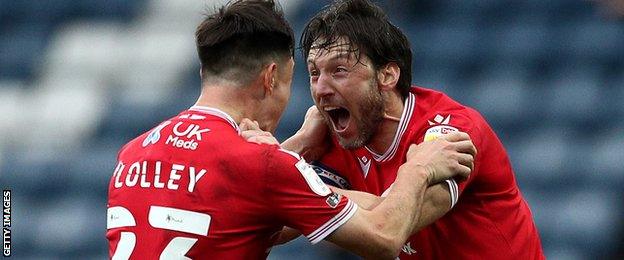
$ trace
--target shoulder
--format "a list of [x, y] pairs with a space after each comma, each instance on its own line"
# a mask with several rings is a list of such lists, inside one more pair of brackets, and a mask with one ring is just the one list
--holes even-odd
[[302, 180], [305, 180], [305, 182], [313, 192], [321, 196], [327, 196], [330, 192], [329, 188], [325, 185], [317, 174], [317, 170], [314, 166], [309, 164], [300, 156], [296, 153], [283, 149], [277, 146], [269, 146], [267, 152], [267, 174], [271, 180], [272, 185], [278, 184], [282, 184], [278, 186], [291, 186], [292, 189], [297, 189], [304, 186]]
[[270, 165], [275, 166], [292, 166], [296, 164], [301, 161], [305, 161], [300, 155], [296, 153], [282, 148], [276, 145], [266, 145], [262, 144], [261, 147], [263, 148], [268, 160], [269, 160]]
[[412, 131], [418, 137], [422, 137], [422, 141], [434, 139], [441, 134], [445, 134], [456, 131], [461, 131], [469, 133], [473, 139], [481, 135], [483, 126], [488, 124], [477, 110], [456, 101], [444, 93], [429, 89], [413, 86], [412, 91], [416, 96], [416, 108], [420, 117], [411, 123]]

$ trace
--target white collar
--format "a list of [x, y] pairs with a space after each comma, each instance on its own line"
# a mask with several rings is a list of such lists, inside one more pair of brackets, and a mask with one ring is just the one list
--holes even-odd
[[219, 117], [225, 120], [240, 134], [241, 131], [236, 122], [230, 115], [223, 111], [219, 109], [205, 106], [201, 106], [195, 105], [196, 106], [192, 106], [189, 110], [200, 112]]
[[413, 113], [415, 102], [415, 97], [413, 93], [409, 93], [409, 94], [404, 104], [404, 108], [400, 120], [399, 125], [396, 132], [392, 143], [384, 153], [381, 156], [365, 146], [366, 149], [372, 154], [374, 159], [379, 162], [389, 161], [393, 158], [397, 151], [402, 137], [405, 132], [408, 128], [411, 117]]

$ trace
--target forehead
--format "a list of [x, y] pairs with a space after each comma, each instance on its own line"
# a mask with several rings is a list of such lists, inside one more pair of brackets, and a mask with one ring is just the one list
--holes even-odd
[[350, 61], [357, 61], [359, 57], [360, 59], [365, 58], [361, 53], [359, 49], [343, 38], [333, 41], [328, 44], [324, 37], [314, 42], [311, 47], [308, 54], [308, 63], [314, 63], [325, 60], [344, 59]]

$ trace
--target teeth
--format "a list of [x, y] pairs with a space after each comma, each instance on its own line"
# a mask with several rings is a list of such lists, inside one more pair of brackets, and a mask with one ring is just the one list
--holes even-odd
[[341, 108], [340, 107], [334, 106], [326, 106], [325, 108], [324, 106], [324, 111], [331, 111], [337, 109]]

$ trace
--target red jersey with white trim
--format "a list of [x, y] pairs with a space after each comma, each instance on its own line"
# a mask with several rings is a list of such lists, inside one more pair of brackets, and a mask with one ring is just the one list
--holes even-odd
[[110, 256], [114, 259], [260, 259], [266, 258], [276, 238], [275, 234], [286, 225], [300, 230], [313, 243], [319, 242], [348, 220], [355, 212], [358, 207], [347, 198], [331, 192], [310, 166], [296, 154], [281, 149], [277, 146], [263, 145], [247, 142], [240, 136], [238, 127], [229, 115], [216, 109], [196, 106], [166, 121], [125, 145], [119, 152], [118, 161], [109, 185], [107, 224]]
[[334, 147], [316, 164], [328, 171], [317, 170], [321, 177], [339, 186], [341, 182], [352, 189], [380, 195], [387, 191], [396, 178], [398, 167], [406, 161], [405, 156], [410, 145], [437, 138], [439, 135], [459, 130], [469, 134], [478, 151], [475, 161], [474, 169], [469, 179], [458, 184], [454, 181], [447, 181], [451, 195], [452, 209], [445, 215], [410, 238], [402, 249], [400, 259], [544, 259], [539, 236], [528, 205], [523, 198], [516, 183], [513, 171], [506, 152], [496, 135], [481, 115], [473, 109], [464, 106], [442, 93], [428, 89], [413, 86], [407, 99], [397, 133], [392, 144], [384, 154], [377, 154], [365, 147], [354, 150], [345, 150], [334, 141]]

